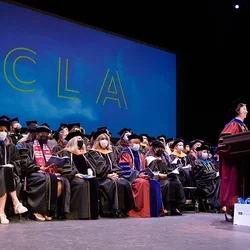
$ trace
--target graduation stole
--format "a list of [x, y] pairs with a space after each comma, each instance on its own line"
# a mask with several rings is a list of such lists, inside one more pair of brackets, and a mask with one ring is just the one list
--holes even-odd
[[45, 166], [47, 161], [49, 160], [52, 155], [50, 150], [46, 144], [43, 144], [43, 148], [41, 148], [41, 146], [37, 140], [35, 140], [33, 144], [34, 157], [36, 164], [36, 165], [41, 166]]

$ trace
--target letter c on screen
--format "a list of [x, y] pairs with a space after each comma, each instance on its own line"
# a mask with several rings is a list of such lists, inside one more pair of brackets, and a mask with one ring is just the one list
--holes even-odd
[[[15, 52], [18, 51], [27, 51], [35, 55], [36, 55], [36, 52], [27, 48], [15, 48], [8, 52], [4, 60], [4, 75], [6, 80], [11, 87], [18, 91], [23, 92], [33, 92], [36, 90], [34, 89], [22, 89], [17, 87], [9, 78], [7, 72], [7, 65], [9, 61], [10, 56]], [[19, 83], [26, 84], [33, 84], [37, 81], [35, 79], [31, 81], [26, 81], [22, 80], [17, 76], [16, 72], [17, 62], [22, 59], [25, 59], [29, 60], [35, 64], [36, 64], [36, 62], [35, 60], [28, 56], [18, 56], [14, 61], [12, 67], [13, 74], [15, 81], [16, 79]]]

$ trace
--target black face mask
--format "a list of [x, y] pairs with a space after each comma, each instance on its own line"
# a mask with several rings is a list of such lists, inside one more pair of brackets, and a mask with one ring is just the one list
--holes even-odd
[[40, 136], [40, 138], [38, 140], [40, 144], [47, 144], [48, 140], [48, 136]]
[[77, 143], [78, 147], [81, 148], [82, 148], [83, 144], [83, 140], [78, 140]]
[[21, 132], [21, 128], [15, 128], [14, 130], [15, 134], [20, 134]]
[[161, 157], [163, 155], [164, 151], [162, 150], [157, 150], [155, 154], [157, 155], [155, 156]]

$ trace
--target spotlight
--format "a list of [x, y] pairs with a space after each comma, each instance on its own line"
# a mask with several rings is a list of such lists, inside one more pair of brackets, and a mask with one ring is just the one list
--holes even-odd
[[239, 9], [239, 5], [237, 5], [239, 4], [235, 5], [235, 9]]

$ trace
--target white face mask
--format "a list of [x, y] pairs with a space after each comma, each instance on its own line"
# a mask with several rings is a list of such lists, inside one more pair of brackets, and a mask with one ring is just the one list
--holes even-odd
[[183, 151], [184, 147], [182, 146], [177, 146], [177, 149], [179, 152]]
[[108, 140], [104, 139], [102, 140], [100, 140], [100, 145], [102, 148], [106, 148], [108, 144]]
[[202, 152], [202, 154], [201, 158], [204, 160], [206, 160], [208, 157], [208, 153], [204, 152]]
[[4, 131], [1, 131], [0, 134], [0, 141], [4, 141], [6, 139], [7, 135], [8, 134]]
[[130, 148], [135, 151], [139, 151], [140, 147], [140, 144], [132, 144], [134, 145]]

